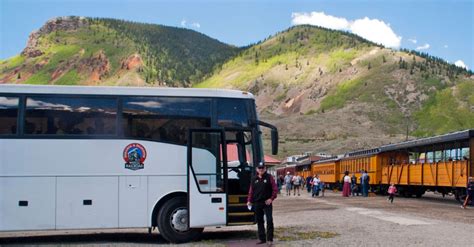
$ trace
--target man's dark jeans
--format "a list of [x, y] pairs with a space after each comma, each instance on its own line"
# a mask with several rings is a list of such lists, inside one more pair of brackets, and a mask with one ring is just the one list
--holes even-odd
[[362, 193], [364, 197], [367, 197], [368, 196], [369, 184], [367, 183], [363, 183], [362, 186]]
[[[263, 202], [258, 202], [254, 204], [258, 228], [258, 237], [260, 241], [273, 241], [273, 235], [274, 229], [272, 213], [272, 205], [267, 205]], [[264, 219], [264, 215], [266, 216], [267, 226], [267, 230], [265, 234]]]

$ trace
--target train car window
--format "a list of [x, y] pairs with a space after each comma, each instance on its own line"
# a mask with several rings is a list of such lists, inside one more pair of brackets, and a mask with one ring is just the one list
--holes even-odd
[[468, 148], [462, 148], [461, 152], [462, 158], [463, 160], [467, 160], [470, 159], [470, 149]]

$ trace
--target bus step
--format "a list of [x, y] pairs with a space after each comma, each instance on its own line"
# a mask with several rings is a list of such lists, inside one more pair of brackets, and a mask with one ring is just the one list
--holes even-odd
[[229, 204], [228, 207], [227, 211], [228, 213], [245, 212], [251, 212], [248, 209], [247, 205], [236, 206]]
[[251, 225], [256, 223], [252, 221], [253, 222], [236, 222], [228, 223], [228, 226], [232, 226], [247, 225]]
[[229, 195], [228, 198], [229, 204], [246, 203], [247, 201], [247, 195]]
[[235, 212], [231, 213], [228, 213], [229, 216], [252, 216], [255, 214], [252, 212]]
[[249, 222], [255, 222], [255, 216], [253, 215], [234, 216], [233, 216], [229, 215], [228, 218], [228, 222], [231, 223]]
[[231, 203], [233, 204], [229, 203], [228, 206], [231, 207], [242, 207], [242, 206], [246, 207], [248, 205], [245, 203]]

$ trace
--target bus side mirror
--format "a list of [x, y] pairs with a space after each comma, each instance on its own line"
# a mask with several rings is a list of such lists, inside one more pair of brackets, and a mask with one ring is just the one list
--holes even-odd
[[278, 153], [278, 131], [276, 129], [272, 129], [271, 132], [271, 143], [272, 151], [272, 155], [277, 155]]

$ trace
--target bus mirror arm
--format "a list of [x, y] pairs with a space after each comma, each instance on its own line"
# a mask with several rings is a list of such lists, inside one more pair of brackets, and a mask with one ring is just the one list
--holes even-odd
[[271, 129], [271, 139], [272, 155], [274, 155], [278, 154], [278, 141], [279, 137], [278, 134], [278, 130], [275, 126], [265, 122], [258, 120], [256, 120], [256, 124], [266, 127]]

